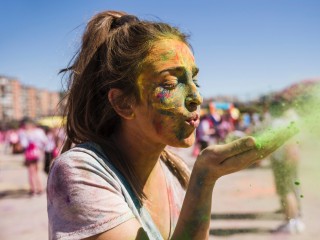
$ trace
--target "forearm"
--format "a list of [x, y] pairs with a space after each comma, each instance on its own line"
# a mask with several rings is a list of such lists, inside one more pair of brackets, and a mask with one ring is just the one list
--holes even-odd
[[206, 170], [198, 171], [195, 168], [191, 175], [190, 181], [177, 225], [175, 231], [173, 235], [172, 240], [192, 240], [201, 240], [208, 239], [211, 215], [212, 194], [214, 186], [214, 182], [211, 184], [204, 183], [205, 178], [208, 173]]

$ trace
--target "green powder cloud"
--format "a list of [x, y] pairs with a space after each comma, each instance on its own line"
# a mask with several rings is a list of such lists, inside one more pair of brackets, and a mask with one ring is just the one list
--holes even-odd
[[300, 132], [302, 134], [307, 135], [311, 137], [316, 141], [320, 141], [320, 83], [316, 83], [311, 86], [305, 87], [307, 88], [300, 87], [297, 92], [293, 91], [290, 95], [292, 99], [282, 99], [281, 104], [282, 108], [288, 108], [282, 111], [285, 113], [288, 109], [293, 109], [297, 114], [299, 118], [291, 118], [287, 117], [286, 120], [282, 126], [273, 127], [271, 123], [264, 128], [265, 129], [254, 135], [256, 141], [256, 147], [262, 150], [268, 147], [272, 146], [277, 147], [281, 146], [284, 142]]

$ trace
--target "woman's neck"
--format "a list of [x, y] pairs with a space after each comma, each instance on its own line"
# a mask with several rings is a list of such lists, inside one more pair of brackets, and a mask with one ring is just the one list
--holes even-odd
[[152, 143], [138, 134], [132, 134], [127, 131], [123, 131], [119, 130], [111, 136], [112, 140], [120, 151], [126, 161], [129, 161], [135, 173], [139, 178], [144, 186], [148, 181], [149, 177], [158, 169], [160, 156], [165, 147], [164, 145], [156, 145]]

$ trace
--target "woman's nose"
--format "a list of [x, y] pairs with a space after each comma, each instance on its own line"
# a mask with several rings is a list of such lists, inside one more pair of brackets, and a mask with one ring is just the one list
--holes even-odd
[[200, 93], [197, 88], [195, 89], [192, 88], [194, 87], [191, 87], [192, 89], [188, 95], [187, 94], [186, 101], [186, 106], [189, 111], [195, 111], [200, 104], [202, 103], [203, 99]]

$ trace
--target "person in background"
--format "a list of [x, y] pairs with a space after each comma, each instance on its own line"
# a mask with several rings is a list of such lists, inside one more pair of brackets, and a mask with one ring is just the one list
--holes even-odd
[[222, 114], [220, 123], [217, 128], [218, 133], [219, 137], [219, 141], [220, 143], [224, 143], [226, 141], [226, 137], [227, 137], [229, 133], [233, 132], [235, 128], [234, 127], [233, 122], [232, 122], [230, 114], [227, 112], [223, 114]]
[[[273, 153], [270, 155], [271, 165], [275, 182], [276, 190], [280, 200], [281, 209], [285, 216], [285, 220], [283, 224], [273, 231], [276, 233], [299, 233], [304, 232], [305, 226], [301, 218], [301, 204], [299, 187], [300, 183], [298, 172], [298, 166], [300, 159], [300, 150], [297, 141], [297, 136], [289, 141]], [[284, 101], [276, 100], [272, 102], [270, 107], [271, 123], [272, 128], [275, 129], [291, 122], [292, 121], [297, 121], [298, 116], [293, 109], [288, 106]]]
[[54, 128], [46, 127], [45, 129], [46, 137], [47, 137], [44, 148], [45, 159], [44, 164], [44, 170], [47, 174], [49, 173], [49, 169], [52, 161], [57, 155], [56, 150], [57, 152], [57, 136], [55, 136], [55, 130]]
[[21, 129], [11, 129], [8, 131], [7, 138], [7, 142], [8, 142], [10, 147], [13, 154], [21, 154], [23, 151], [24, 150], [19, 140], [19, 131], [20, 133]]
[[[67, 138], [60, 156], [53, 161], [48, 177], [47, 194], [50, 239], [97, 239], [101, 240], [148, 239], [154, 240], [167, 239], [208, 239], [211, 219], [212, 195], [215, 183], [220, 177], [245, 168], [259, 159], [262, 154], [267, 155], [276, 149], [277, 145], [271, 143], [262, 149], [257, 149], [254, 137], [246, 137], [224, 145], [211, 145], [201, 151], [191, 172], [181, 158], [165, 149], [167, 145], [182, 148], [191, 147], [195, 141], [195, 129], [199, 126], [201, 98], [197, 77], [199, 71], [186, 35], [176, 28], [164, 23], [141, 20], [134, 16], [120, 11], [105, 11], [95, 15], [86, 26], [80, 49], [71, 65], [65, 71], [69, 73], [69, 88], [67, 93], [66, 114], [66, 130]], [[281, 143], [288, 137], [275, 135]]]
[[34, 121], [28, 118], [24, 118], [21, 123], [21, 130], [19, 133], [19, 141], [24, 150], [25, 164], [28, 170], [28, 176], [30, 188], [30, 195], [40, 194], [43, 193], [43, 188], [41, 180], [39, 173], [39, 162], [43, 154], [43, 150], [47, 139], [45, 134], [42, 129], [37, 127]]
[[54, 134], [56, 138], [56, 147], [54, 153], [54, 158], [60, 155], [63, 145], [64, 141], [65, 143], [66, 135], [64, 127], [60, 127], [62, 126], [55, 128], [54, 130]]
[[210, 119], [209, 114], [208, 112], [204, 111], [203, 112], [203, 113], [200, 117], [200, 122], [198, 127], [196, 131], [196, 135], [197, 143], [198, 143], [200, 147], [199, 150], [201, 151], [207, 147], [208, 147], [210, 143], [213, 143], [213, 139], [214, 140], [212, 136], [214, 135], [216, 130], [215, 130], [213, 121]]

